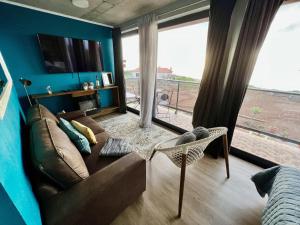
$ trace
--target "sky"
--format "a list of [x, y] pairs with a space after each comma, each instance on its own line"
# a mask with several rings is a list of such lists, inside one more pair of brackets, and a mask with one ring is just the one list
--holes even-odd
[[292, 91], [296, 90], [300, 91], [300, 2], [287, 4], [281, 6], [274, 19], [259, 55], [256, 65], [251, 78], [250, 84], [258, 87], [270, 89], [275, 89], [287, 91]]
[[[172, 68], [174, 74], [195, 78], [200, 80], [204, 67], [208, 26], [208, 22], [205, 22], [178, 28], [160, 31], [158, 35], [158, 60], [157, 65], [160, 67]], [[126, 59], [126, 70], [130, 70], [139, 67], [139, 56], [138, 35], [123, 38], [123, 49], [124, 59]]]
[[[285, 4], [281, 6], [274, 19], [260, 53], [250, 81], [250, 85], [267, 89], [274, 89], [286, 91], [300, 91], [300, 2]], [[158, 66], [163, 67], [172, 68], [174, 74], [195, 78], [200, 80], [203, 72], [205, 59], [208, 25], [208, 21], [200, 23], [163, 31], [159, 31], [158, 38]], [[126, 61], [126, 66], [125, 70], [131, 70], [139, 67], [139, 50], [138, 35], [123, 38], [123, 57]]]

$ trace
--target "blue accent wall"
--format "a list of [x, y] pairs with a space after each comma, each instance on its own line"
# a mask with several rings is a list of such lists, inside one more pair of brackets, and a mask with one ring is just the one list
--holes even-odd
[[20, 214], [11, 200], [7, 194], [4, 188], [0, 182], [0, 203], [1, 201], [0, 208], [0, 218], [4, 218], [0, 220], [0, 225], [25, 225], [25, 223]]
[[[28, 88], [29, 94], [46, 93], [46, 86], [51, 85], [53, 92], [74, 89], [78, 89], [78, 79], [77, 74], [68, 73], [60, 74], [48, 74], [45, 68], [42, 55], [38, 43], [36, 35], [40, 33], [84, 39], [96, 40], [101, 42], [103, 54], [104, 66], [104, 70], [114, 72], [112, 33], [112, 28], [106, 27], [83, 22], [59, 16], [49, 14], [4, 3], [0, 3], [0, 50], [4, 57], [12, 75], [18, 95], [22, 99], [21, 104], [26, 108], [28, 105], [23, 87], [18, 81], [21, 76], [32, 81], [32, 85]], [[67, 97], [55, 97], [53, 98], [41, 101], [41, 103], [49, 107], [53, 112], [57, 112], [63, 109], [67, 110], [71, 110], [73, 104], [67, 104], [71, 99]], [[100, 91], [101, 105], [105, 107], [112, 104], [112, 97], [110, 91]], [[96, 73], [80, 73], [80, 82], [91, 81], [95, 83]]]
[[[41, 225], [41, 217], [38, 203], [32, 191], [31, 185], [25, 173], [22, 158], [22, 135], [21, 122], [24, 121], [24, 112], [29, 105], [25, 97], [25, 92], [23, 86], [18, 82], [21, 76], [32, 81], [32, 85], [28, 89], [30, 94], [45, 93], [47, 85], [51, 85], [53, 91], [60, 91], [78, 88], [78, 79], [77, 74], [68, 73], [66, 74], [48, 74], [45, 69], [43, 59], [38, 44], [36, 34], [40, 33], [101, 41], [105, 71], [114, 71], [112, 33], [111, 28], [91, 24], [15, 6], [4, 3], [0, 3], [0, 48], [14, 82], [13, 89], [4, 118], [0, 122], [0, 225], [5, 224], [5, 225], [16, 224]], [[41, 102], [50, 108], [53, 112], [57, 112], [63, 109], [69, 110], [71, 98], [65, 97], [47, 98]], [[112, 97], [110, 91], [101, 91], [100, 95], [102, 107], [108, 106], [112, 104]], [[95, 82], [95, 77], [97, 73], [80, 73], [80, 82], [91, 81]]]
[[0, 120], [0, 196], [0, 224], [7, 225], [27, 224], [28, 225], [41, 225], [41, 218], [38, 203], [32, 191], [31, 185], [25, 173], [22, 157], [22, 150], [21, 131], [22, 111], [19, 103], [17, 94], [15, 89], [13, 88], [7, 108], [3, 120]]

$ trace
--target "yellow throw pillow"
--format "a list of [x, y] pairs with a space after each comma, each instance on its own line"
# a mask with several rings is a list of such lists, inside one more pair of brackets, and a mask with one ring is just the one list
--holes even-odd
[[71, 123], [74, 127], [75, 128], [87, 138], [91, 144], [97, 144], [97, 141], [95, 136], [92, 130], [88, 127], [74, 120], [72, 120]]

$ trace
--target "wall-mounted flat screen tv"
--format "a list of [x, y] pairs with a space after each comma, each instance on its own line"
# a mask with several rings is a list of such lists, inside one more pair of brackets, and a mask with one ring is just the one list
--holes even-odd
[[38, 34], [38, 38], [40, 47], [43, 55], [46, 68], [49, 73], [59, 73], [82, 72], [99, 72], [103, 71], [103, 62], [101, 46], [99, 42], [91, 40], [86, 40], [71, 38], [48, 35], [42, 34]]

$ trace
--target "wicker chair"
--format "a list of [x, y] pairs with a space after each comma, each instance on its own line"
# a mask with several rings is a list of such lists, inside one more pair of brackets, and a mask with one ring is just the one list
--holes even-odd
[[158, 143], [154, 148], [153, 152], [150, 159], [151, 160], [157, 151], [164, 153], [177, 167], [181, 168], [180, 186], [179, 199], [178, 213], [178, 217], [181, 217], [182, 206], [184, 187], [185, 176], [186, 166], [190, 165], [200, 159], [204, 156], [204, 151], [209, 144], [216, 139], [222, 136], [223, 140], [223, 144], [225, 163], [226, 167], [227, 177], [228, 179], [230, 177], [229, 168], [228, 154], [229, 154], [228, 148], [227, 133], [227, 127], [218, 127], [214, 128], [207, 129], [209, 130], [209, 137], [196, 141], [185, 144], [175, 146], [176, 142], [180, 136], [163, 142]]

